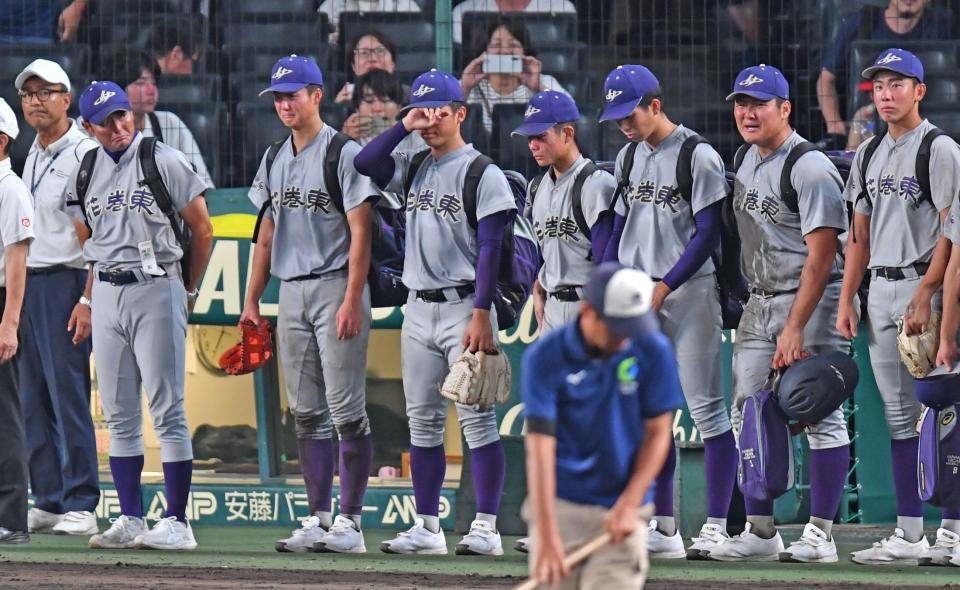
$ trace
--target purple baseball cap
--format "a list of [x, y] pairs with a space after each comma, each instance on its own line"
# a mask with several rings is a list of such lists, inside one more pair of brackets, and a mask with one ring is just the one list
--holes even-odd
[[455, 77], [448, 73], [437, 69], [431, 69], [416, 78], [411, 87], [411, 102], [401, 110], [398, 116], [402, 117], [410, 110], [414, 108], [436, 108], [445, 106], [452, 102], [465, 102], [461, 84]]
[[726, 97], [727, 101], [733, 100], [737, 95], [746, 95], [764, 101], [778, 98], [789, 101], [789, 83], [778, 68], [762, 64], [755, 66], [746, 68], [739, 73], [734, 84], [733, 91]]
[[916, 55], [906, 50], [897, 48], [891, 48], [881, 52], [873, 65], [863, 70], [862, 77], [866, 79], [872, 79], [874, 75], [882, 71], [889, 71], [901, 74], [907, 77], [915, 78], [920, 82], [924, 82], [924, 68], [922, 63]]
[[659, 324], [652, 306], [654, 282], [645, 272], [626, 267], [616, 262], [605, 262], [594, 268], [584, 288], [585, 298], [596, 311], [607, 326], [617, 335], [626, 338], [639, 337], [658, 330]]
[[599, 119], [600, 122], [623, 119], [632, 112], [646, 95], [658, 93], [661, 87], [659, 81], [649, 69], [643, 66], [627, 64], [619, 66], [609, 73], [604, 84], [605, 108]]
[[82, 93], [79, 100], [79, 109], [83, 119], [97, 125], [101, 124], [108, 116], [115, 112], [132, 110], [127, 94], [119, 85], [111, 81], [93, 81]]
[[561, 123], [574, 122], [580, 119], [580, 113], [573, 99], [567, 95], [556, 91], [548, 90], [536, 94], [528, 101], [524, 116], [524, 122], [513, 131], [510, 135], [533, 136], [540, 135], [555, 125]]
[[323, 79], [321, 71], [315, 60], [311, 57], [292, 54], [278, 60], [274, 65], [271, 72], [270, 86], [258, 94], [262, 95], [269, 92], [293, 93], [309, 85], [323, 86]]

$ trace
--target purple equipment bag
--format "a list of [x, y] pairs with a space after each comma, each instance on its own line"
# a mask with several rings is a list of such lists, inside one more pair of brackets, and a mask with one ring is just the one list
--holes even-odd
[[960, 506], [960, 430], [957, 426], [958, 419], [957, 414], [958, 409], [955, 405], [937, 409], [925, 407], [922, 414], [918, 450], [918, 491], [921, 499], [936, 506]]
[[742, 419], [738, 440], [739, 455], [738, 486], [744, 496], [758, 500], [772, 500], [780, 496], [793, 487], [795, 482], [794, 451], [788, 421], [781, 409], [775, 394], [774, 373], [761, 390], [747, 397], [741, 409]]

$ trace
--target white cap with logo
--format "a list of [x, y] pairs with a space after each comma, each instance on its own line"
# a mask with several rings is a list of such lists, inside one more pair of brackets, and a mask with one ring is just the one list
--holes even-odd
[[44, 59], [36, 59], [27, 66], [15, 79], [15, 86], [19, 92], [27, 80], [32, 77], [37, 77], [51, 84], [62, 84], [68, 92], [72, 89], [69, 78], [67, 74], [60, 65], [55, 62]]
[[19, 133], [19, 127], [17, 119], [14, 112], [5, 100], [0, 97], [0, 133], [8, 135], [11, 139], [15, 140]]

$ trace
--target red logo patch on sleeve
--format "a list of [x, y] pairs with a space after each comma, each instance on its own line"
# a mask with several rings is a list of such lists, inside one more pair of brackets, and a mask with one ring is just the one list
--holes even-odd
[[31, 220], [29, 217], [25, 217], [21, 219], [21, 224], [22, 224], [24, 228], [29, 228], [31, 225]]

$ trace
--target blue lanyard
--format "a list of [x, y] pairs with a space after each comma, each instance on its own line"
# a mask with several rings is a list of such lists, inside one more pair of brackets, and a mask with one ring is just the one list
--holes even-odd
[[36, 175], [36, 165], [39, 158], [39, 151], [35, 157], [33, 165], [33, 175], [31, 187], [31, 194], [35, 193], [43, 178], [59, 155], [65, 150], [63, 148], [52, 156], [49, 161], [41, 172], [39, 179]]

